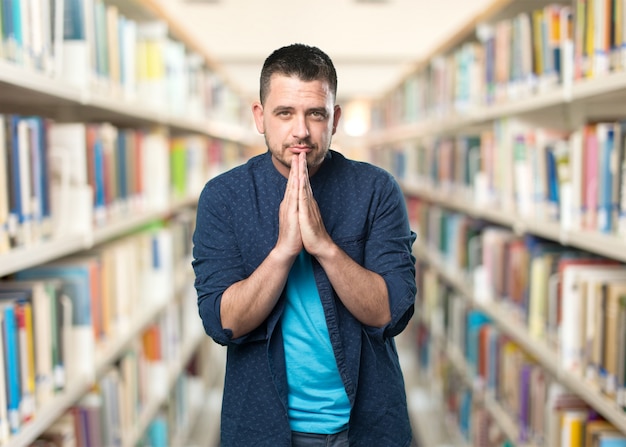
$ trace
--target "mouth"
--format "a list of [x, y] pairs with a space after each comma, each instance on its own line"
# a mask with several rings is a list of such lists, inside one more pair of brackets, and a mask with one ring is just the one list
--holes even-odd
[[303, 152], [308, 153], [312, 151], [312, 147], [305, 145], [292, 145], [287, 148], [291, 153], [298, 154]]

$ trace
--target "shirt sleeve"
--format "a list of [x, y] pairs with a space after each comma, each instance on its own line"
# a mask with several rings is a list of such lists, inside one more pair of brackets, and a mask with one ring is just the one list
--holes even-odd
[[261, 327], [242, 337], [233, 340], [232, 330], [222, 327], [220, 313], [220, 307], [223, 294], [228, 287], [238, 281], [245, 279], [246, 275], [243, 260], [234, 230], [232, 213], [228, 205], [228, 195], [216, 180], [206, 185], [199, 198], [196, 219], [196, 225], [193, 236], [193, 259], [192, 264], [195, 275], [195, 286], [197, 293], [198, 310], [206, 333], [218, 343], [224, 345], [232, 343], [242, 343], [248, 340], [261, 338], [265, 337], [265, 328]]
[[381, 189], [382, 193], [376, 210], [370, 234], [365, 247], [365, 267], [381, 275], [387, 286], [391, 316], [391, 322], [382, 328], [367, 327], [367, 331], [374, 336], [384, 338], [393, 337], [402, 332], [407, 325], [414, 312], [415, 299], [417, 291], [415, 273], [415, 258], [411, 249], [417, 236], [410, 228], [404, 197], [398, 183], [389, 175], [387, 186]]

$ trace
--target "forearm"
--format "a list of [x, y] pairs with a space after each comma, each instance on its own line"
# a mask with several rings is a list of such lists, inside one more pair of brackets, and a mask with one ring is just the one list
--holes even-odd
[[391, 316], [387, 286], [382, 276], [359, 265], [335, 244], [331, 242], [326, 249], [317, 253], [316, 258], [326, 273], [335, 291], [348, 310], [363, 324], [374, 327], [382, 327], [390, 322]]
[[221, 301], [220, 312], [222, 327], [233, 331], [233, 339], [242, 336], [258, 327], [268, 316], [276, 304], [285, 285], [293, 259], [279, 254], [276, 250], [272, 250], [267, 257], [249, 277], [231, 285], [224, 293]]

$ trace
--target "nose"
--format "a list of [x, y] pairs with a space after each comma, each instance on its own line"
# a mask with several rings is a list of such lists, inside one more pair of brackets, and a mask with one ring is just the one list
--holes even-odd
[[306, 117], [302, 116], [297, 116], [293, 122], [293, 136], [299, 139], [306, 139], [309, 135], [308, 126], [306, 121]]

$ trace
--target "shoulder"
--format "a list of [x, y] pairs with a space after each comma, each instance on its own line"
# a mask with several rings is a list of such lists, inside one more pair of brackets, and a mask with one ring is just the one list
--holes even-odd
[[384, 185], [394, 188], [397, 188], [397, 182], [391, 173], [380, 167], [364, 161], [355, 160], [347, 158], [341, 153], [331, 150], [330, 152], [331, 162], [335, 169], [342, 171], [340, 177], [345, 181], [358, 181], [360, 185], [367, 188], [368, 185], [373, 188], [379, 188]]
[[217, 193], [221, 195], [228, 195], [232, 193], [236, 193], [246, 186], [251, 184], [250, 179], [255, 173], [259, 173], [262, 168], [266, 154], [261, 154], [251, 158], [245, 163], [232, 168], [208, 180], [201, 195], [207, 195], [209, 192], [213, 194]]
[[209, 214], [212, 211], [219, 210], [220, 213], [225, 213], [229, 206], [234, 201], [235, 197], [240, 196], [243, 188], [251, 182], [245, 180], [249, 170], [247, 167], [249, 160], [247, 163], [237, 166], [210, 179], [206, 182], [202, 190], [198, 199], [198, 207], [197, 211], [199, 215]]
[[244, 177], [250, 176], [252, 172], [258, 171], [265, 163], [267, 157], [266, 153], [254, 156], [253, 156], [244, 163], [234, 167], [220, 174], [209, 180], [208, 184], [213, 185], [226, 185], [234, 182]]

